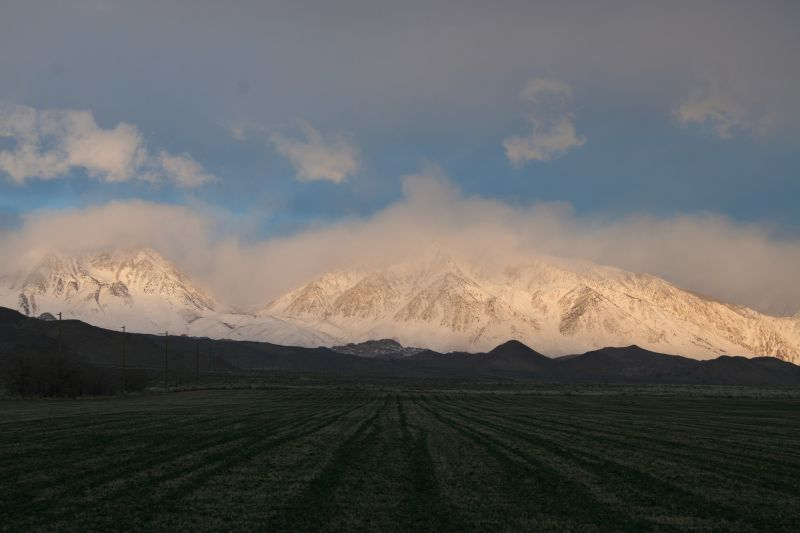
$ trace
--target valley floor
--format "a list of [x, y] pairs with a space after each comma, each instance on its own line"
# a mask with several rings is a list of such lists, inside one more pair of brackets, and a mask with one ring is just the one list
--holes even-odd
[[692, 530], [790, 531], [800, 522], [800, 399], [701, 396], [517, 394], [283, 388], [279, 389], [199, 391], [108, 399], [2, 401], [0, 412], [0, 530], [155, 530], [159, 531], [300, 530], [462, 531], [471, 530], [561, 531]]

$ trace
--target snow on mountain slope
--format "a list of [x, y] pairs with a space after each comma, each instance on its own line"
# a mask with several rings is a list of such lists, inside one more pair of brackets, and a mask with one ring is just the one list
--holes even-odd
[[0, 304], [19, 309], [24, 314], [36, 316], [45, 311], [53, 313], [62, 312], [65, 318], [80, 318], [104, 327], [117, 328], [124, 322], [129, 328], [144, 331], [166, 328], [183, 329], [187, 323], [216, 309], [217, 305], [213, 299], [195, 286], [186, 276], [152, 250], [137, 249], [83, 255], [75, 257], [55, 252], [51, 252], [29, 270], [19, 275], [6, 277], [3, 289], [0, 293]]
[[800, 363], [800, 317], [769, 317], [748, 308], [714, 301], [674, 286], [658, 278], [588, 263], [538, 258], [495, 271], [455, 259], [442, 249], [431, 250], [414, 259], [380, 268], [357, 267], [327, 273], [278, 298], [256, 314], [238, 313], [219, 304], [172, 264], [150, 249], [130, 249], [74, 256], [52, 252], [25, 272], [0, 278], [0, 304], [33, 316], [47, 312], [113, 329], [126, 325], [130, 331], [182, 334], [305, 346], [327, 346], [378, 339], [393, 339], [407, 345], [441, 350], [485, 351], [514, 338], [550, 356], [582, 352], [603, 347], [636, 344], [655, 351], [706, 359], [722, 354], [775, 356]]
[[222, 313], [200, 318], [190, 324], [186, 332], [193, 336], [248, 341], [261, 341], [290, 346], [304, 346], [308, 347], [331, 346], [337, 342], [337, 338], [315, 330], [303, 324], [294, 323], [291, 319], [284, 319], [268, 316], [257, 317], [252, 315], [232, 313]]
[[241, 340], [267, 340], [283, 344], [318, 345], [333, 344], [334, 339], [286, 320], [233, 313], [223, 308], [176, 267], [152, 249], [127, 249], [74, 256], [51, 252], [25, 272], [0, 278], [0, 305], [16, 309], [29, 316], [37, 316], [44, 312], [55, 314], [62, 312], [64, 319], [75, 318], [99, 326], [117, 330], [124, 324], [130, 332], [160, 333], [168, 330], [174, 334], [184, 334]]
[[259, 315], [291, 320], [350, 343], [379, 338], [393, 338], [404, 344], [424, 346], [439, 350], [485, 351], [510, 338], [516, 338], [542, 352], [553, 356], [611, 346], [635, 344], [656, 351], [707, 359], [722, 354], [777, 356], [790, 361], [800, 362], [800, 320], [767, 316], [747, 308], [718, 302], [686, 291], [655, 277], [586, 263], [539, 259], [511, 266], [493, 275], [475, 265], [456, 261], [440, 249], [414, 260], [372, 271], [358, 270], [329, 273], [271, 303]]

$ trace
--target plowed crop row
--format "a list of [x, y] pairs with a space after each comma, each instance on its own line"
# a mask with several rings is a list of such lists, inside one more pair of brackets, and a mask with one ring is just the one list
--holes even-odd
[[102, 531], [123, 529], [165, 531], [267, 530], [271, 531], [362, 530], [400, 531], [539, 530], [604, 531], [796, 531], [800, 520], [800, 403], [797, 399], [712, 398], [372, 392], [316, 389], [312, 390], [208, 391], [98, 400], [29, 400], [0, 402], [0, 528], [7, 531], [38, 530]]

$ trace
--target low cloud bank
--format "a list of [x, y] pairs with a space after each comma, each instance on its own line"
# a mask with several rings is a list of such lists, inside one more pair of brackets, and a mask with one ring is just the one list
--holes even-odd
[[433, 244], [443, 246], [459, 256], [495, 269], [541, 254], [589, 260], [638, 272], [647, 272], [704, 295], [779, 315], [792, 314], [800, 308], [800, 284], [796, 283], [800, 260], [800, 241], [777, 238], [767, 227], [738, 223], [719, 215], [688, 215], [665, 218], [637, 214], [620, 219], [589, 218], [576, 215], [568, 204], [536, 204], [520, 209], [494, 200], [466, 197], [435, 167], [404, 179], [404, 197], [370, 218], [349, 220], [279, 238], [256, 241], [242, 239], [227, 216], [198, 207], [173, 206], [139, 201], [115, 202], [89, 208], [28, 214], [20, 229], [0, 233], [0, 259], [6, 270], [20, 269], [51, 248], [72, 252], [124, 246], [149, 246], [167, 256], [213, 292], [220, 301], [242, 307], [258, 306], [320, 273], [355, 263], [374, 265], [398, 261], [420, 253]]

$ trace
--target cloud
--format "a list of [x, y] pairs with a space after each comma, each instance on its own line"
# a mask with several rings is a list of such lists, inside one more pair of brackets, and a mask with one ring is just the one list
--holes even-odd
[[773, 89], [768, 95], [768, 87], [760, 87], [757, 92], [753, 87], [754, 83], [743, 84], [740, 79], [723, 72], [716, 72], [708, 75], [700, 82], [696, 82], [686, 98], [674, 108], [672, 114], [682, 126], [699, 126], [720, 139], [728, 140], [738, 135], [765, 135], [775, 130], [778, 125], [790, 116], [789, 109], [781, 109], [775, 105], [781, 98]]
[[568, 204], [535, 204], [519, 207], [479, 197], [464, 197], [443, 172], [432, 166], [404, 180], [404, 198], [369, 217], [353, 219], [270, 239], [246, 238], [250, 228], [236, 227], [237, 217], [206, 208], [165, 205], [139, 201], [117, 202], [87, 208], [26, 214], [19, 228], [0, 232], [0, 261], [5, 272], [54, 247], [72, 252], [122, 246], [151, 246], [178, 264], [222, 300], [243, 307], [258, 306], [328, 270], [359, 263], [376, 266], [413, 257], [435, 244], [446, 248], [456, 255], [491, 270], [544, 255], [586, 260], [634, 271], [654, 274], [680, 286], [727, 302], [738, 303], [776, 314], [791, 314], [800, 309], [800, 285], [796, 283], [800, 254], [800, 240], [776, 237], [767, 227], [735, 222], [717, 214], [689, 215], [661, 218], [642, 214], [615, 219], [577, 216]]
[[535, 105], [543, 100], [551, 99], [554, 101], [566, 102], [571, 98], [572, 94], [571, 88], [564, 82], [560, 80], [537, 78], [531, 78], [527, 83], [520, 96], [523, 100]]
[[[439, 136], [471, 133], [479, 123], [489, 131], [521, 132], [509, 128], [509, 119], [519, 103], [506, 95], [520, 90], [520, 73], [557, 72], [594, 105], [624, 103], [625, 112], [607, 116], [608, 125], [649, 112], [662, 112], [688, 97], [687, 85], [699, 74], [720, 67], [756, 101], [768, 102], [795, 127], [800, 119], [800, 64], [793, 53], [800, 45], [799, 2], [780, 0], [764, 4], [739, 0], [707, 0], [676, 9], [670, 2], [607, 1], [600, 10], [592, 0], [547, 3], [510, 0], [464, 3], [453, 0], [396, 2], [378, 9], [365, 9], [363, 0], [341, 0], [320, 10], [297, 9], [292, 2], [235, 2], [236, 8], [220, 14], [215, 2], [194, 2], [191, 12], [163, 7], [181, 2], [108, 2], [88, 0], [83, 4], [113, 4], [110, 11], [75, 10], [76, 0], [60, 0], [44, 10], [27, 1], [4, 2], [0, 24], [0, 95], [17, 103], [36, 97], [48, 102], [96, 101], [95, 113], [124, 112], [127, 117], [148, 116], [148, 131], [157, 116], [166, 121], [203, 114], [208, 122], [242, 116], [266, 124], [279, 124], [301, 115], [334, 124], [344, 116], [359, 117], [347, 126], [360, 138], [418, 139], [420, 133]], [[57, 58], [64, 72], [50, 77], [48, 68]], [[209, 31], [216, 35], [214, 50], [206, 48]], [[575, 11], [591, 11], [592, 17], [575, 17]], [[318, 23], [323, 14], [331, 24]], [[52, 24], [53, 18], [70, 23]]]
[[521, 99], [531, 107], [527, 117], [530, 125], [530, 131], [525, 135], [515, 135], [506, 139], [503, 143], [507, 157], [514, 167], [518, 168], [533, 160], [548, 161], [564, 154], [570, 149], [580, 147], [585, 143], [585, 139], [577, 135], [575, 128], [574, 115], [566, 110], [572, 95], [570, 87], [561, 80], [534, 78], [529, 80], [521, 95]]
[[521, 167], [530, 160], [547, 161], [564, 154], [570, 148], [582, 146], [586, 140], [577, 136], [572, 116], [566, 116], [546, 127], [542, 127], [538, 123], [532, 122], [533, 128], [530, 134], [526, 136], [513, 136], [503, 141], [507, 157], [515, 167]]
[[732, 135], [732, 129], [741, 128], [746, 125], [744, 108], [732, 101], [707, 93], [695, 93], [691, 94], [687, 100], [675, 109], [674, 114], [683, 125], [698, 124], [710, 126], [713, 132], [721, 139], [730, 139]]
[[771, 130], [775, 121], [763, 108], [760, 113], [751, 106], [745, 104], [746, 98], [736, 94], [730, 86], [723, 88], [719, 82], [705, 84], [692, 90], [687, 99], [673, 110], [673, 116], [684, 126], [697, 125], [709, 130], [713, 135], [721, 139], [731, 139], [736, 133], [743, 134], [762, 134]]
[[216, 180], [214, 176], [206, 172], [202, 166], [185, 153], [174, 155], [162, 150], [159, 155], [160, 165], [163, 169], [164, 174], [169, 177], [178, 185], [182, 187], [189, 188], [196, 187], [205, 183]]
[[138, 178], [152, 181], [164, 178], [170, 180], [180, 187], [193, 187], [211, 180], [212, 176], [187, 154], [173, 155], [161, 150], [157, 156], [149, 153], [142, 135], [135, 126], [124, 122], [106, 130], [99, 126], [89, 110], [39, 110], [25, 106], [8, 106], [0, 108], [0, 139], [10, 139], [13, 147], [0, 151], [0, 171], [6, 173], [13, 183], [22, 184], [31, 179], [48, 180], [67, 177], [74, 169], [82, 169], [90, 177], [107, 182], [118, 182]]
[[299, 126], [306, 140], [288, 138], [276, 132], [271, 133], [270, 139], [278, 153], [289, 160], [295, 169], [297, 179], [303, 181], [324, 180], [342, 184], [350, 176], [355, 174], [359, 166], [359, 156], [357, 147], [342, 132], [329, 135], [322, 135], [306, 121], [300, 121]]
[[245, 141], [247, 139], [246, 130], [245, 126], [239, 123], [234, 123], [229, 126], [230, 134], [237, 140], [241, 142]]
[[143, 161], [145, 149], [143, 139], [135, 127], [126, 123], [121, 123], [111, 129], [103, 129], [98, 126], [90, 112], [69, 110], [37, 110], [29, 107], [17, 106], [0, 109], [0, 136], [12, 139], [16, 144], [14, 149], [0, 151], [0, 167], [15, 183], [22, 183], [29, 178], [52, 179], [59, 178], [77, 166], [83, 168], [90, 176], [110, 182], [129, 179], [138, 165]]
[[229, 120], [221, 122], [220, 125], [229, 132], [232, 137], [236, 140], [242, 142], [249, 140], [252, 137], [261, 137], [268, 131], [263, 125], [251, 120], [235, 119], [237, 120]]

